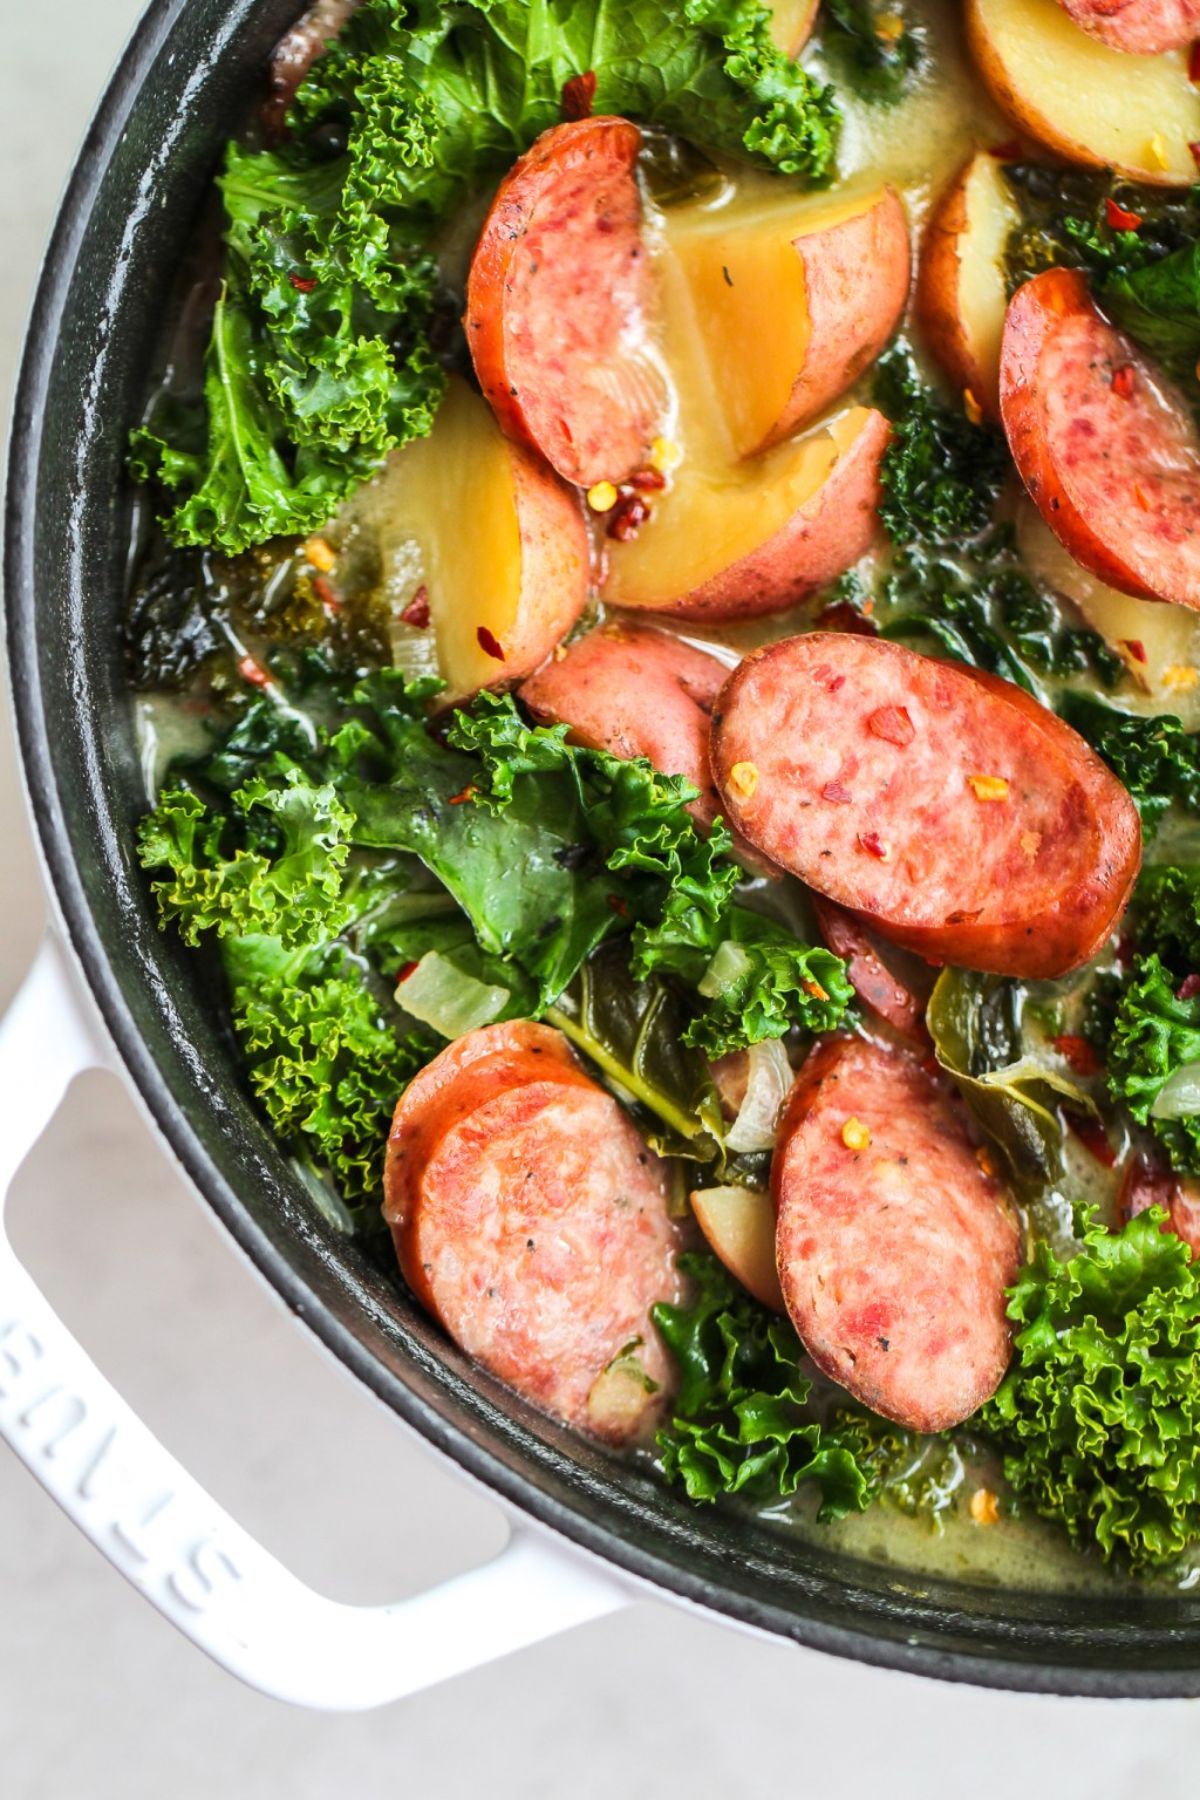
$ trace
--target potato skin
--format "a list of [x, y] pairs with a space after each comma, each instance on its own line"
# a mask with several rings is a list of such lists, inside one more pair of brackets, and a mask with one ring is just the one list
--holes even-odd
[[[986, 0], [965, 0], [965, 28], [969, 50], [980, 77], [999, 107], [1010, 117], [1018, 128], [1045, 148], [1070, 163], [1097, 168], [1109, 166], [1105, 158], [1091, 151], [1048, 115], [1030, 104], [1010, 80], [1001, 57], [988, 31], [985, 13]], [[1148, 162], [1138, 165], [1114, 164], [1114, 171], [1150, 185], [1181, 186], [1180, 176], [1171, 170], [1152, 167]]]
[[796, 377], [788, 404], [754, 454], [776, 445], [829, 409], [881, 354], [903, 314], [910, 288], [912, 258], [906, 213], [898, 195], [888, 187], [866, 211], [826, 229], [796, 238], [793, 247], [804, 265], [810, 332], [804, 362]]
[[510, 450], [522, 555], [521, 594], [517, 630], [507, 638], [501, 680], [520, 681], [540, 665], [582, 615], [589, 598], [591, 547], [578, 494], [555, 476], [535, 455], [515, 443]]
[[890, 424], [882, 414], [872, 410], [852, 446], [839, 458], [820, 492], [763, 545], [688, 593], [630, 608], [683, 619], [722, 621], [755, 617], [786, 610], [846, 571], [869, 550], [877, 537], [881, 462], [890, 437]]
[[971, 344], [961, 305], [960, 283], [962, 242], [969, 225], [968, 184], [977, 159], [973, 155], [957, 173], [930, 218], [922, 244], [915, 299], [917, 323], [957, 392], [969, 391], [988, 418], [999, 420], [998, 369], [984, 369]]

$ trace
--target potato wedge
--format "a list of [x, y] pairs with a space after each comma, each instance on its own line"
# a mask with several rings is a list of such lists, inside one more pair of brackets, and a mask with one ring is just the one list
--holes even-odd
[[869, 550], [878, 533], [879, 469], [891, 427], [880, 412], [856, 406], [837, 416], [822, 428], [759, 459], [722, 468], [684, 462], [672, 488], [657, 499], [651, 517], [633, 541], [610, 544], [605, 599], [613, 606], [714, 621], [748, 618], [786, 609], [845, 571]]
[[771, 34], [778, 47], [790, 56], [796, 56], [803, 47], [811, 33], [821, 0], [767, 0], [767, 7], [772, 17]]
[[[591, 551], [578, 496], [528, 451], [503, 436], [487, 404], [461, 379], [453, 378], [430, 437], [411, 444], [390, 459], [382, 475], [363, 493], [360, 517], [377, 534], [383, 565], [383, 580], [401, 636], [431, 633], [436, 646], [436, 667], [447, 684], [446, 702], [462, 700], [480, 689], [519, 681], [541, 664], [581, 614], [589, 593]], [[428, 627], [420, 625], [422, 589], [427, 603]], [[417, 616], [416, 624], [401, 620], [406, 611]]]
[[776, 1265], [775, 1240], [775, 1212], [770, 1196], [765, 1190], [740, 1187], [719, 1187], [694, 1191], [690, 1197], [692, 1210], [711, 1249], [735, 1278], [765, 1307], [782, 1314], [785, 1308]]
[[1004, 180], [1000, 160], [981, 151], [960, 170], [933, 213], [923, 242], [916, 300], [918, 320], [932, 350], [957, 390], [970, 395], [989, 418], [999, 418], [999, 364], [1007, 297], [1003, 259], [1008, 237], [1019, 222], [1019, 212]]
[[1121, 702], [1133, 710], [1178, 715], [1188, 730], [1200, 730], [1200, 617], [1192, 609], [1134, 597], [1113, 589], [1074, 560], [1047, 525], [1031, 502], [1023, 502], [1018, 515], [1018, 537], [1021, 555], [1031, 572], [1053, 591], [1071, 601], [1085, 620], [1124, 660], [1133, 679], [1133, 695]]
[[983, 79], [999, 103], [1023, 131], [1068, 160], [1088, 166], [1109, 167], [1132, 178], [1161, 185], [1191, 185], [1198, 170], [1188, 145], [1200, 138], [1200, 90], [1189, 80], [1187, 52], [1178, 50], [1136, 60], [1083, 32], [1056, 0], [967, 0], [966, 19], [969, 43]]
[[[715, 208], [700, 203], [669, 210], [658, 259], [661, 278], [682, 287], [677, 308], [668, 301], [665, 351], [672, 372], [700, 362], [711, 393], [718, 397], [733, 448], [738, 455], [752, 455], [777, 444], [820, 415], [842, 395], [882, 351], [903, 313], [910, 285], [911, 255], [905, 209], [892, 189], [876, 187], [834, 201], [795, 197]], [[678, 317], [686, 309], [689, 327], [699, 338], [691, 354], [680, 354]]]

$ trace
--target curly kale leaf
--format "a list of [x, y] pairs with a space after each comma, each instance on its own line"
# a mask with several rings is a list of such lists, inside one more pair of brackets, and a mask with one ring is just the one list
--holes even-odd
[[868, 1507], [875, 1487], [856, 1430], [820, 1424], [808, 1404], [812, 1385], [800, 1370], [802, 1346], [788, 1322], [766, 1311], [732, 1280], [718, 1260], [707, 1254], [687, 1254], [679, 1264], [693, 1284], [693, 1297], [679, 1306], [657, 1305], [652, 1318], [680, 1371], [672, 1419], [657, 1437], [665, 1477], [682, 1485], [693, 1501], [711, 1501], [724, 1494], [741, 1494], [759, 1501], [793, 1494], [802, 1483], [813, 1481], [822, 1493], [821, 1519], [829, 1521]]
[[388, 1129], [399, 1096], [410, 1079], [434, 1053], [433, 1044], [398, 1034], [395, 1020], [375, 996], [358, 963], [336, 946], [297, 956], [284, 951], [276, 939], [234, 939], [224, 949], [232, 995], [232, 1011], [250, 1085], [277, 1135], [316, 1165], [328, 1171], [352, 1211], [379, 1196]]
[[1161, 1230], [1162, 1213], [1152, 1208], [1112, 1235], [1091, 1222], [1084, 1230], [1082, 1251], [1064, 1264], [1042, 1242], [1010, 1294], [1008, 1311], [1017, 1326], [1014, 1363], [996, 1396], [983, 1410], [978, 1423], [1003, 1448], [1005, 1475], [1017, 1494], [1040, 1514], [1064, 1525], [1078, 1547], [1095, 1545], [1105, 1560], [1118, 1558], [1140, 1572], [1171, 1565], [1200, 1534], [1200, 1270], [1183, 1241]]
[[892, 0], [826, 0], [822, 36], [823, 43], [856, 91], [868, 101], [891, 106], [904, 96], [924, 58], [922, 37]]
[[883, 499], [879, 513], [895, 545], [955, 546], [983, 531], [990, 522], [994, 504], [1008, 472], [1008, 456], [1002, 435], [989, 426], [972, 424], [959, 404], [949, 405], [922, 381], [908, 348], [900, 344], [878, 364], [875, 383], [876, 402], [892, 423], [893, 435], [882, 465]]
[[1133, 909], [1137, 940], [1143, 948], [1155, 951], [1169, 963], [1178, 963], [1189, 973], [1200, 973], [1200, 866], [1192, 865], [1156, 865], [1144, 870], [1135, 893]]
[[724, 934], [707, 969], [695, 984], [706, 1005], [684, 1032], [684, 1043], [702, 1049], [711, 1060], [786, 1033], [794, 1027], [811, 1034], [834, 1030], [844, 1021], [855, 996], [842, 959], [823, 947], [805, 944], [779, 925], [743, 907], [732, 907]]
[[1200, 808], [1200, 739], [1187, 731], [1175, 716], [1140, 717], [1119, 712], [1091, 695], [1073, 692], [1062, 695], [1059, 709], [1066, 720], [1092, 745], [1129, 791], [1137, 804], [1147, 836], [1153, 835], [1167, 809], [1176, 801], [1190, 810]]
[[141, 865], [155, 876], [151, 883], [162, 925], [174, 922], [185, 942], [195, 947], [205, 931], [214, 930], [219, 937], [258, 934], [276, 937], [286, 946], [311, 944], [336, 935], [350, 916], [341, 899], [353, 819], [329, 784], [314, 785], [302, 769], [277, 752], [264, 770], [230, 794], [230, 813], [214, 812], [196, 792], [184, 787], [169, 788], [138, 828], [138, 849]]
[[1200, 1175], [1200, 1111], [1175, 1116], [1171, 1096], [1162, 1097], [1169, 1081], [1200, 1062], [1200, 997], [1181, 998], [1181, 982], [1155, 953], [1140, 958], [1118, 1005], [1108, 1053], [1109, 1090], [1126, 1104], [1136, 1121], [1149, 1124], [1167, 1151], [1172, 1167], [1184, 1174]]

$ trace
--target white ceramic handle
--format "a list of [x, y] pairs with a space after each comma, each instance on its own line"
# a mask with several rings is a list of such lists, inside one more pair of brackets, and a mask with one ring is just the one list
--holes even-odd
[[234, 1522], [183, 1469], [128, 1407], [67, 1331], [17, 1260], [3, 1230], [3, 1204], [14, 1174], [51, 1119], [76, 1073], [106, 1063], [105, 1053], [84, 1012], [57, 946], [48, 939], [0, 1031], [0, 1433], [57, 1502], [105, 1555], [172, 1623], [223, 1667], [263, 1693], [312, 1708], [361, 1711], [402, 1697], [614, 1609], [629, 1598], [619, 1585], [570, 1548], [517, 1526], [502, 1554], [486, 1566], [403, 1602], [364, 1609], [334, 1602], [305, 1587]]

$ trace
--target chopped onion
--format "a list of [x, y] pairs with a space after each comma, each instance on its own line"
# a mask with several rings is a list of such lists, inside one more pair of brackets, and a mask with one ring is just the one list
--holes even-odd
[[1173, 1073], [1160, 1091], [1151, 1108], [1151, 1116], [1160, 1119], [1180, 1119], [1200, 1113], [1200, 1061], [1182, 1066]]
[[736, 1153], [766, 1151], [774, 1146], [780, 1112], [792, 1085], [793, 1075], [785, 1050], [777, 1038], [751, 1046], [748, 1052], [749, 1072], [746, 1094], [736, 1119], [726, 1138], [727, 1147]]
[[435, 950], [424, 956], [416, 967], [397, 987], [395, 998], [404, 1011], [452, 1041], [498, 1018], [510, 998], [510, 992], [505, 987], [488, 985], [460, 971], [453, 963]]
[[698, 992], [706, 998], [718, 997], [737, 984], [752, 968], [752, 959], [745, 949], [727, 938], [720, 946], [698, 984]]

